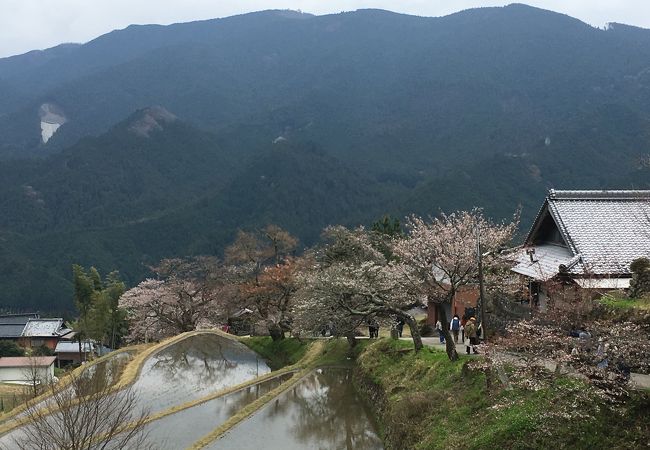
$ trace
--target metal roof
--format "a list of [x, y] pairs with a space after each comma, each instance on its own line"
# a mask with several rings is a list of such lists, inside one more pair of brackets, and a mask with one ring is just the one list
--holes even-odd
[[63, 319], [59, 318], [52, 319], [30, 319], [25, 326], [22, 336], [29, 337], [38, 337], [57, 336], [63, 325]]
[[[629, 276], [629, 266], [634, 259], [645, 256], [650, 258], [650, 191], [632, 190], [594, 191], [577, 190], [573, 191], [562, 191], [550, 190], [546, 199], [526, 239], [526, 246], [540, 248], [540, 244], [533, 246], [535, 236], [544, 217], [550, 215], [568, 246], [573, 257], [580, 257], [566, 264], [568, 273], [573, 275], [618, 276]], [[555, 262], [548, 261], [548, 265]]]
[[[56, 346], [55, 353], [79, 353], [79, 343], [77, 342], [59, 341]], [[81, 343], [81, 348], [83, 353], [88, 353], [92, 351], [92, 347], [91, 343], [85, 341]]]

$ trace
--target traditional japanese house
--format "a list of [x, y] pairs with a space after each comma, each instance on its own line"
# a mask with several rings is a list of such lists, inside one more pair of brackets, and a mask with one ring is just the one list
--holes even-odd
[[544, 308], [549, 297], [555, 295], [567, 297], [578, 294], [596, 295], [609, 290], [629, 288], [631, 279], [630, 262], [640, 257], [650, 257], [650, 191], [630, 190], [597, 191], [585, 190], [550, 190], [525, 240], [523, 247], [515, 256], [515, 265], [512, 270], [525, 278], [528, 282], [531, 302]]

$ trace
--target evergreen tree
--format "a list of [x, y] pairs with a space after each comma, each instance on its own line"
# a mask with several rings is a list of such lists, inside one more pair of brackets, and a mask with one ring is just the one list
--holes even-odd
[[649, 293], [650, 293], [650, 259], [642, 257], [635, 260], [631, 263], [630, 267], [632, 274], [632, 279], [630, 283], [630, 296], [633, 298], [640, 298]]
[[7, 340], [0, 340], [0, 357], [9, 357], [24, 356], [24, 350], [15, 343], [15, 342]]

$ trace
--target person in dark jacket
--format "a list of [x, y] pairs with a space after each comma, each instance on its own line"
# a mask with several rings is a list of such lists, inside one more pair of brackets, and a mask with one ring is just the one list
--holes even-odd
[[478, 329], [476, 324], [476, 320], [473, 316], [468, 321], [465, 326], [465, 334], [468, 339], [468, 345], [466, 345], [466, 353], [470, 355], [470, 347], [474, 354], [479, 354], [475, 347], [478, 343]]

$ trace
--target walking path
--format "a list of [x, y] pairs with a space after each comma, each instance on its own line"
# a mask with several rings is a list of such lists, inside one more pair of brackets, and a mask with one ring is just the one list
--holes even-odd
[[[641, 390], [643, 389], [650, 390], [650, 375], [635, 373], [631, 373], [629, 383], [633, 388]], [[440, 350], [445, 351], [446, 348], [444, 343], [440, 343], [439, 337], [435, 336], [436, 337], [422, 337], [422, 341], [424, 345], [432, 348], [436, 348]], [[555, 371], [557, 367], [557, 363], [550, 359], [541, 361], [545, 368], [550, 371]], [[462, 343], [456, 343], [456, 349], [459, 354], [462, 354], [466, 352], [466, 346]], [[411, 337], [401, 337], [400, 340], [411, 340]], [[517, 359], [517, 355], [512, 355], [513, 361]]]
[[[440, 343], [439, 337], [435, 336], [436, 337], [422, 337], [422, 342], [425, 346], [438, 349], [444, 351], [446, 350], [446, 343]], [[459, 354], [466, 352], [466, 345], [462, 343], [459, 338], [459, 342], [456, 345], [456, 349]], [[399, 340], [412, 341], [412, 337], [406, 337], [402, 336]]]

